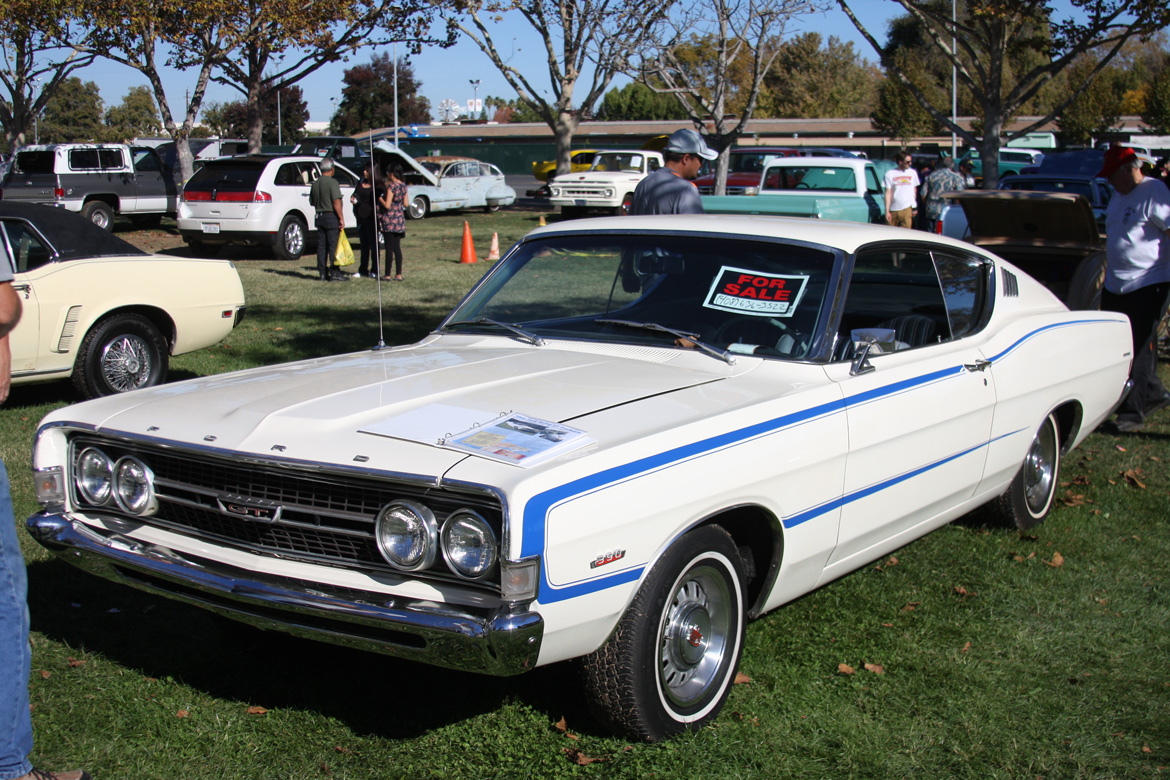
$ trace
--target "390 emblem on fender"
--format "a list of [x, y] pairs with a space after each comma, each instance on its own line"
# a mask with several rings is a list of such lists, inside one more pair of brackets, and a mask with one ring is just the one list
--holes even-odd
[[616, 561], [625, 557], [625, 550], [615, 550], [599, 556], [590, 563], [590, 568], [594, 569], [599, 567]]

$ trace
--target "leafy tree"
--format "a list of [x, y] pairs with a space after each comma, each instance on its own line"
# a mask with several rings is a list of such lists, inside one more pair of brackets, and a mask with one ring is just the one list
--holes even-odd
[[[1163, 0], [1077, 0], [1073, 5], [1077, 15], [1057, 20], [1046, 0], [969, 0], [953, 22], [950, 5], [932, 0], [896, 0], [921, 26], [933, 49], [957, 70], [958, 78], [977, 106], [982, 138], [950, 119], [950, 101], [941, 104], [918, 85], [894, 59], [883, 59], [888, 76], [902, 82], [936, 121], [971, 145], [979, 147], [983, 163], [984, 187], [994, 187], [998, 179], [998, 153], [1003, 135], [1007, 141], [1033, 131], [1062, 112], [1113, 59], [1128, 40], [1151, 34], [1170, 23], [1170, 9]], [[1028, 106], [1055, 77], [1068, 69], [1082, 53], [1096, 49], [1102, 53], [1096, 67], [1077, 83], [1070, 79], [1061, 94], [1038, 120], [1007, 134], [1007, 119]], [[847, 0], [836, 1], [877, 53], [884, 54], [883, 48], [850, 9]], [[1013, 69], [1014, 62], [1025, 63]]]
[[[616, 74], [638, 56], [649, 31], [661, 21], [674, 0], [459, 0], [457, 6], [469, 24], [459, 23], [457, 27], [476, 43], [498, 69], [523, 102], [549, 126], [556, 140], [557, 175], [570, 171], [570, 152], [573, 135], [581, 118], [590, 114]], [[533, 28], [542, 41], [547, 55], [547, 69], [552, 93], [550, 98], [535, 87], [531, 79], [510, 63], [510, 56], [498, 49], [492, 34], [503, 15], [520, 16]], [[575, 97], [578, 83], [591, 67], [592, 75], [584, 95]]]
[[[788, 22], [797, 15], [818, 10], [818, 0], [694, 0], [690, 4], [678, 10], [660, 27], [642, 64], [642, 79], [650, 86], [661, 83], [664, 91], [674, 94], [682, 104], [695, 127], [700, 130], [709, 122], [709, 144], [721, 153], [716, 162], [715, 193], [725, 193], [730, 148], [753, 116], [765, 77], [777, 56]], [[739, 117], [728, 116], [733, 110]]]
[[[383, 52], [373, 56], [369, 63], [356, 66], [345, 70], [343, 80], [346, 86], [342, 90], [343, 97], [330, 123], [333, 133], [350, 135], [376, 128], [393, 126], [395, 119], [395, 67], [388, 53]], [[421, 86], [407, 58], [399, 56], [397, 71], [397, 117], [400, 125], [429, 124], [431, 112], [429, 101], [419, 93]]]
[[124, 141], [136, 137], [150, 137], [162, 132], [162, 126], [149, 88], [139, 85], [131, 88], [119, 105], [111, 107], [105, 114], [105, 123], [108, 129], [107, 134], [111, 138]]
[[5, 142], [9, 150], [24, 145], [33, 129], [35, 118], [40, 115], [63, 82], [75, 71], [91, 62], [94, 56], [79, 50], [92, 30], [83, 23], [84, 14], [73, 0], [4, 0], [0, 6], [0, 124], [3, 128]]
[[756, 115], [771, 117], [836, 118], [863, 116], [873, 110], [878, 86], [883, 80], [880, 70], [855, 51], [853, 44], [831, 36], [825, 43], [819, 33], [806, 33], [783, 43], [778, 56], [765, 77]]
[[1142, 116], [1143, 122], [1149, 127], [1151, 131], [1160, 134], [1170, 134], [1170, 57], [1167, 57], [1160, 71], [1153, 79]]
[[[1094, 138], [1112, 129], [1121, 116], [1123, 95], [1120, 85], [1121, 80], [1116, 68], [1110, 66], [1100, 72], [1077, 97], [1068, 105], [1057, 119], [1062, 138], [1066, 144], [1087, 145]], [[1074, 82], [1082, 81], [1097, 66], [1096, 57], [1086, 53], [1068, 68], [1068, 78]]]
[[[262, 145], [293, 144], [305, 136], [304, 127], [308, 119], [308, 108], [303, 96], [303, 90], [298, 84], [280, 90], [279, 104], [280, 124], [277, 123], [278, 103], [276, 90], [269, 94], [262, 103], [261, 110], [263, 120]], [[248, 108], [243, 101], [233, 101], [226, 103], [208, 103], [203, 113], [204, 122], [212, 134], [224, 138], [244, 138], [249, 130]]]
[[430, 0], [254, 0], [248, 3], [237, 3], [227, 21], [241, 42], [219, 61], [215, 81], [231, 87], [242, 95], [246, 105], [249, 149], [259, 152], [264, 124], [263, 103], [269, 93], [293, 85], [328, 63], [336, 61], [361, 48], [404, 41], [415, 52], [425, 43], [452, 44], [454, 39], [453, 25], [447, 24], [446, 37], [434, 38], [429, 33], [438, 5]]
[[607, 121], [636, 121], [679, 120], [688, 119], [686, 110], [674, 95], [657, 91], [642, 83], [634, 81], [620, 88], [612, 89], [605, 94], [597, 114], [597, 119]]
[[[922, 106], [912, 93], [901, 83], [891, 78], [883, 78], [877, 91], [876, 104], [870, 116], [873, 126], [880, 131], [900, 141], [903, 146], [907, 146], [913, 138], [940, 134], [942, 130], [940, 123], [928, 112]], [[913, 66], [906, 64], [907, 72], [915, 73]]]
[[[88, 43], [88, 51], [137, 70], [146, 77], [160, 111], [164, 127], [175, 143], [182, 178], [186, 181], [193, 173], [193, 160], [187, 140], [192, 135], [213, 70], [230, 50], [239, 45], [239, 36], [228, 20], [239, 4], [233, 0], [149, 0], [79, 0], [92, 24], [92, 38]], [[164, 87], [160, 69], [163, 64], [180, 69], [197, 69], [195, 83], [182, 113], [182, 121], [176, 121]]]
[[63, 81], [48, 102], [38, 127], [39, 136], [42, 143], [96, 142], [106, 140], [106, 130], [103, 120], [103, 106], [98, 85], [93, 82], [83, 82], [77, 77], [69, 77]]

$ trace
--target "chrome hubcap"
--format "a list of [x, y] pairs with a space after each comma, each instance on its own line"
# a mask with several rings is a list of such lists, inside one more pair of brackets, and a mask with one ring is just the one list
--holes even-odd
[[1055, 434], [1050, 424], [1046, 423], [1037, 434], [1026, 457], [1023, 474], [1026, 501], [1029, 509], [1034, 515], [1044, 511], [1053, 487], [1057, 454]]
[[299, 223], [293, 222], [286, 229], [284, 235], [285, 245], [291, 254], [299, 256], [302, 252], [304, 244], [304, 237], [301, 229]]
[[106, 346], [101, 357], [101, 373], [107, 385], [117, 392], [123, 392], [143, 387], [150, 377], [152, 364], [149, 346], [146, 341], [137, 336], [128, 334], [117, 337]]
[[676, 705], [687, 706], [700, 700], [720, 677], [734, 624], [732, 598], [726, 582], [719, 571], [709, 566], [700, 566], [688, 572], [673, 595], [664, 616], [661, 633], [659, 662], [660, 682], [664, 693]]

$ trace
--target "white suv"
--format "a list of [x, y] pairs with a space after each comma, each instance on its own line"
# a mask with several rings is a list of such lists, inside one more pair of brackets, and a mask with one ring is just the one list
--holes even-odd
[[[178, 229], [195, 255], [214, 254], [219, 245], [233, 244], [270, 246], [280, 259], [297, 259], [316, 241], [315, 212], [309, 202], [309, 188], [320, 174], [319, 159], [309, 156], [244, 155], [209, 160], [195, 173], [184, 187], [178, 207]], [[341, 187], [347, 233], [354, 234], [356, 226], [350, 198], [359, 179], [351, 171], [335, 163], [334, 175]]]

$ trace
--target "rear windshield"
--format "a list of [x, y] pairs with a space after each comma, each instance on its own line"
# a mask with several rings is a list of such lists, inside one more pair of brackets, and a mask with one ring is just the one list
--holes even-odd
[[17, 153], [12, 169], [14, 173], [27, 174], [53, 174], [54, 158], [54, 151], [42, 150], [40, 151], [23, 151]]
[[231, 162], [224, 164], [212, 161], [208, 163], [193, 175], [185, 187], [185, 191], [210, 191], [249, 192], [255, 190], [264, 167], [262, 164], [242, 164], [238, 162]]

